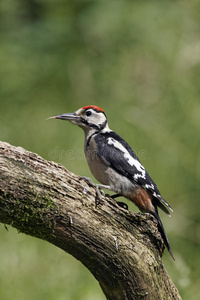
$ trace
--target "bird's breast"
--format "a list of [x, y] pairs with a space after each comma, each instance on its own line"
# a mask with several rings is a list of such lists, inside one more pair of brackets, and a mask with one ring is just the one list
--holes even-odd
[[97, 151], [97, 147], [93, 138], [93, 136], [90, 140], [89, 145], [86, 141], [85, 146], [85, 155], [91, 172], [96, 179], [101, 183], [107, 185], [109, 184], [109, 177], [107, 171], [109, 166], [105, 164], [99, 156]]

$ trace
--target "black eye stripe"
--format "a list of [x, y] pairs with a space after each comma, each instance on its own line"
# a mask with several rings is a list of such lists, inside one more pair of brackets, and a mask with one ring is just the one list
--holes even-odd
[[93, 124], [89, 122], [83, 118], [81, 118], [81, 122], [84, 124], [85, 124], [89, 127], [96, 129], [97, 131], [101, 130], [105, 127], [107, 123], [107, 119], [101, 124], [98, 125], [94, 124]]

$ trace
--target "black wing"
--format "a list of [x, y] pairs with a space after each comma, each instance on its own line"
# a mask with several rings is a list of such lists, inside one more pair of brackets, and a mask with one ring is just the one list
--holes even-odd
[[[132, 149], [119, 135], [112, 131], [108, 131], [110, 132], [98, 133], [94, 138], [96, 142], [98, 155], [103, 161], [109, 165], [114, 169], [120, 174], [125, 176], [153, 194], [153, 196], [170, 208], [172, 210], [168, 204], [162, 197], [156, 185], [148, 173], [145, 169]], [[165, 212], [167, 212], [165, 207]], [[162, 204], [159, 205], [163, 206]]]

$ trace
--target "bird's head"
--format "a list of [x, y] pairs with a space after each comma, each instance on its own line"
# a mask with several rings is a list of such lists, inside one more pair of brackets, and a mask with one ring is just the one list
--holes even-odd
[[107, 120], [106, 116], [104, 112], [100, 107], [92, 105], [91, 105], [80, 108], [76, 112], [72, 113], [67, 113], [51, 117], [49, 118], [65, 120], [69, 121], [74, 124], [79, 126], [80, 127], [86, 132], [91, 131], [89, 130], [100, 131], [103, 129], [107, 126]]

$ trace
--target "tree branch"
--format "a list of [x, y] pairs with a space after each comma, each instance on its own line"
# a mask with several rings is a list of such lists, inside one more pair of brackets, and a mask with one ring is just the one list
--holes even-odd
[[62, 165], [45, 160], [36, 154], [27, 151], [20, 147], [15, 147], [0, 141], [0, 222], [11, 225], [21, 232], [47, 241], [59, 247], [81, 261], [92, 273], [98, 281], [107, 299], [113, 300], [134, 299], [181, 299], [178, 291], [171, 280], [162, 263], [161, 258], [164, 249], [163, 242], [157, 230], [156, 220], [150, 214], [134, 214], [129, 211], [119, 207], [112, 198], [102, 196], [102, 203], [95, 207], [95, 189], [91, 187], [84, 181], [80, 181], [78, 176], [65, 169]]

